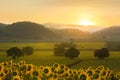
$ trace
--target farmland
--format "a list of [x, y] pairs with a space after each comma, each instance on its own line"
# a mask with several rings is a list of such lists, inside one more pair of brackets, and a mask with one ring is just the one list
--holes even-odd
[[[12, 61], [17, 62], [18, 62], [22, 60], [24, 60], [28, 63], [31, 63], [35, 65], [42, 65], [47, 66], [51, 65], [50, 66], [54, 64], [54, 63], [65, 64], [67, 65], [73, 63], [78, 60], [80, 59], [81, 61], [80, 63], [70, 68], [74, 68], [76, 69], [81, 68], [85, 68], [85, 69], [91, 66], [92, 67], [96, 68], [97, 67], [101, 65], [105, 65], [103, 66], [108, 67], [113, 70], [118, 71], [118, 70], [120, 71], [119, 65], [120, 63], [120, 52], [110, 51], [110, 57], [105, 59], [106, 60], [100, 60], [96, 58], [93, 56], [94, 49], [98, 49], [104, 47], [105, 47], [105, 42], [76, 42], [77, 44], [77, 48], [83, 51], [80, 52], [80, 53], [79, 57], [75, 59], [71, 60], [63, 56], [54, 56], [53, 53], [54, 44], [56, 43], [0, 43], [0, 56], [1, 62], [3, 58], [6, 62], [6, 60], [8, 61], [12, 59], [13, 58], [8, 58], [7, 59], [6, 54], [4, 50], [6, 50], [10, 48], [10, 47], [14, 47], [16, 46], [20, 48], [24, 47], [25, 46], [30, 46], [34, 48], [35, 50], [34, 54], [30, 56], [27, 56], [21, 57], [15, 60]], [[89, 50], [89, 49], [93, 49], [93, 50]]]

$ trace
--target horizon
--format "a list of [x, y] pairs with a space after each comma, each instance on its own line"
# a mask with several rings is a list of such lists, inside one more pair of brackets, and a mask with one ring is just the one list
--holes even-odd
[[106, 26], [102, 26], [90, 25], [86, 25], [88, 26], [84, 25], [72, 24], [64, 24], [52, 23], [48, 22], [50, 23], [41, 23], [43, 24], [39, 23], [38, 23], [30, 21], [17, 21], [19, 22], [14, 22], [10, 24], [0, 23], [1, 24], [5, 24], [5, 26], [10, 25], [14, 25], [12, 24], [16, 23], [14, 24], [21, 23], [25, 22], [26, 24], [26, 22], [31, 24], [35, 24], [33, 23], [43, 25], [45, 27], [49, 29], [74, 29], [72, 30], [76, 29], [74, 30], [78, 29], [77, 30], [86, 32], [93, 33], [107, 28], [112, 27], [120, 27], [120, 25]]
[[106, 27], [109, 27], [118, 26], [119, 28], [120, 24], [118, 25], [115, 24], [111, 25], [106, 26], [108, 25], [86, 25], [78, 24], [66, 23], [61, 23], [49, 22], [43, 22], [43, 23], [31, 21], [25, 20], [21, 21], [23, 20], [19, 21], [20, 20], [13, 22], [10, 23], [0, 22], [0, 24], [3, 24], [10, 25], [14, 23], [25, 22], [29, 22], [45, 25], [43, 24], [48, 24], [52, 25], [50, 24], [57, 25], [64, 25], [77, 26], [82, 26], [87, 27], [91, 26], [98, 27], [104, 27], [102, 28]]
[[37, 23], [47, 23], [49, 22], [61, 24], [70, 24], [81, 25], [79, 24], [88, 25], [103, 26], [107, 26], [120, 25], [119, 20], [120, 22], [120, 9], [119, 11], [120, 5], [120, 1], [118, 0], [106, 0], [102, 1], [90, 0], [92, 1], [86, 0], [77, 0], [71, 1], [73, 0], [67, 0], [63, 2], [63, 0], [52, 0], [48, 1], [42, 0], [22, 0], [21, 1], [15, 0], [9, 1], [5, 0], [1, 0], [0, 3], [1, 10], [0, 13], [1, 13], [0, 18], [1, 16], [0, 21], [1, 23], [5, 23], [10, 24], [14, 22], [23, 21], [31, 21]]

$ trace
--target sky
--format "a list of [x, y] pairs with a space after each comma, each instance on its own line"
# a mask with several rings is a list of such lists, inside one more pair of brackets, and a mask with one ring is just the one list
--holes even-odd
[[40, 23], [52, 23], [69, 24], [79, 24], [81, 21], [86, 20], [87, 20], [94, 23], [94, 25], [112, 26], [113, 25], [120, 25], [120, 0], [0, 0], [0, 22], [3, 23], [11, 23], [19, 21], [30, 21]]

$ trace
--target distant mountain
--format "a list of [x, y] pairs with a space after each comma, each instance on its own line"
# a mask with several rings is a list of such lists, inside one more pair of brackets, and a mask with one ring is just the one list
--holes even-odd
[[15, 41], [20, 42], [25, 42], [27, 41], [32, 42], [49, 41], [67, 41], [71, 39], [75, 40], [76, 41], [120, 41], [120, 26], [115, 26], [104, 28], [103, 27], [89, 26], [72, 25], [53, 24], [49, 25], [51, 24], [39, 24], [31, 22], [24, 21], [22, 22], [18, 22], [11, 24], [8, 25], [4, 24], [0, 24], [0, 42], [10, 42], [12, 41], [17, 42]]
[[99, 40], [112, 41], [120, 41], [120, 26], [112, 26], [101, 30], [94, 33], [93, 32], [93, 37]]
[[65, 39], [78, 39], [76, 40], [80, 39], [84, 39], [89, 38], [91, 34], [88, 32], [82, 31], [78, 29], [70, 28], [66, 28], [64, 29], [53, 29], [54, 32], [60, 35]]
[[74, 29], [72, 28], [77, 29], [78, 29], [82, 31], [93, 32], [95, 32], [100, 30], [106, 27], [96, 26], [91, 26], [93, 25], [87, 26], [80, 25], [68, 24], [62, 24], [50, 23], [46, 23], [42, 25], [44, 25], [44, 26], [50, 29], [61, 29], [70, 28]]
[[1, 39], [6, 40], [20, 40], [18, 41], [23, 40], [24, 41], [25, 40], [29, 40], [27, 41], [32, 40], [30, 41], [34, 40], [38, 41], [36, 40], [41, 41], [48, 41], [58, 39], [58, 35], [57, 35], [53, 32], [46, 28], [42, 25], [36, 23], [30, 22], [18, 22], [16, 23], [15, 23], [8, 25], [3, 28], [2, 28], [1, 32], [2, 31], [0, 35]]
[[0, 23], [0, 28], [6, 26], [8, 24]]

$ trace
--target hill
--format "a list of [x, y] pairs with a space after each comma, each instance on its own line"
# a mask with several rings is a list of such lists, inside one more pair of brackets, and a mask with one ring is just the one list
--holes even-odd
[[54, 40], [59, 37], [57, 36], [59, 35], [57, 35], [53, 32], [43, 26], [43, 25], [31, 22], [19, 22], [15, 23], [8, 25], [1, 29], [1, 31], [2, 31], [0, 36], [2, 40], [9, 41], [15, 40], [20, 41], [33, 41], [31, 40], [40, 41], [46, 41]]
[[112, 41], [120, 41], [120, 26], [113, 26], [106, 28], [96, 32], [92, 34], [94, 38], [95, 39], [99, 40]]
[[6, 26], [8, 24], [0, 23], [0, 28]]

